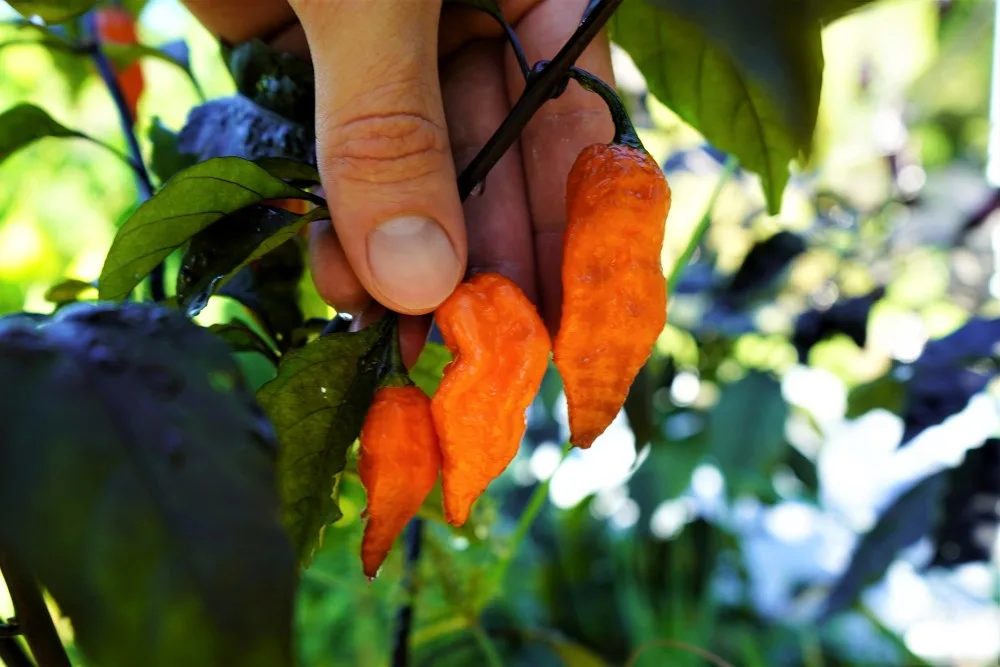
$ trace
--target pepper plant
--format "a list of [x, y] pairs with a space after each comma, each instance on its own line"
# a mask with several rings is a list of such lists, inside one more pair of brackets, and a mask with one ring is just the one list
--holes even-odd
[[[254, 41], [219, 48], [239, 92], [229, 97], [202, 100], [177, 134], [156, 123], [148, 130], [154, 152], [143, 156], [136, 137], [136, 102], [144, 84], [137, 62], [153, 57], [181, 69], [201, 95], [182, 43], [152, 49], [106, 28], [127, 10], [94, 0], [9, 0], [23, 18], [12, 23], [19, 40], [88, 60], [100, 75], [115, 102], [127, 153], [105, 144], [133, 170], [141, 203], [116, 232], [96, 283], [69, 281], [50, 290], [55, 313], [13, 313], [0, 318], [0, 370], [6, 387], [0, 406], [0, 568], [16, 608], [16, 618], [0, 626], [0, 659], [10, 666], [71, 664], [41, 595], [44, 590], [71, 622], [75, 641], [88, 665], [294, 665], [293, 606], [296, 590], [327, 530], [342, 515], [337, 496], [344, 476], [358, 476], [354, 446], [376, 391], [387, 380], [433, 393], [448, 355], [441, 345], [430, 344], [410, 377], [397, 358], [397, 319], [391, 314], [361, 329], [345, 317], [308, 317], [298, 301], [304, 270], [302, 232], [310, 222], [328, 219], [315, 159], [313, 72], [308, 64]], [[641, 69], [652, 94], [724, 154], [723, 182], [736, 172], [756, 174], [769, 213], [779, 212], [792, 161], [809, 162], [823, 72], [820, 32], [825, 25], [868, 3], [863, 0], [593, 0], [567, 44], [547, 61], [529, 63], [494, 0], [445, 0], [487, 13], [503, 26], [526, 79], [526, 89], [488, 142], [457, 178], [463, 200], [488, 184], [488, 174], [541, 106], [575, 84], [605, 97], [623, 128], [627, 106], [611, 87], [573, 65], [590, 42], [605, 27]], [[397, 666], [408, 664], [423, 521], [443, 522], [440, 494], [432, 491], [406, 532], [404, 586], [393, 646], [383, 656]], [[83, 129], [61, 124], [39, 107], [22, 102], [0, 113], [0, 160], [45, 137], [92, 140]], [[468, 625], [483, 637], [477, 619], [506, 581], [507, 567], [545, 500], [546, 485], [539, 486], [520, 515], [505, 554], [491, 570], [485, 598], [471, 602]], [[803, 325], [804, 347], [865, 317], [880, 292]], [[245, 317], [202, 328], [195, 320], [217, 295], [241, 303]], [[783, 266], [801, 250], [797, 237], [777, 235], [760, 253], [764, 265]], [[253, 388], [233, 356], [252, 352], [273, 366], [273, 378]], [[708, 214], [664, 280], [673, 291], [702, 241]], [[632, 388], [626, 408], [638, 439], [643, 439], [646, 373]], [[857, 596], [864, 573], [849, 573], [829, 603], [831, 612]], [[745, 282], [757, 283], [766, 272], [747, 258]], [[499, 660], [488, 636], [481, 649], [493, 665]], [[741, 294], [738, 273], [727, 293], [735, 304]], [[475, 540], [475, 526], [454, 530]], [[752, 376], [749, 384], [773, 381]]]

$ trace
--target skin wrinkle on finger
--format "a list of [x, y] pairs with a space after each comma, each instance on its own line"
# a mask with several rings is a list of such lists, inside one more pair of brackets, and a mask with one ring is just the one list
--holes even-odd
[[[437, 39], [441, 0], [423, 0], [401, 3], [390, 0], [307, 2], [295, 2], [312, 48], [317, 83], [317, 158], [335, 228], [349, 263], [366, 289], [381, 303], [399, 312], [415, 314], [432, 311], [460, 280], [467, 256], [465, 226], [447, 134], [437, 72]], [[350, 40], [336, 39], [344, 34], [345, 26], [353, 26]]]

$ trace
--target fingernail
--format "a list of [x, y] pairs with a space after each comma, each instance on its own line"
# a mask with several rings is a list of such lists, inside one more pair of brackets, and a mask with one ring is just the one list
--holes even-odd
[[420, 216], [404, 216], [387, 221], [372, 230], [368, 238], [368, 258], [374, 280], [379, 290], [389, 299], [405, 309], [424, 311], [434, 309], [451, 294], [460, 279], [461, 263], [444, 229], [433, 220]]

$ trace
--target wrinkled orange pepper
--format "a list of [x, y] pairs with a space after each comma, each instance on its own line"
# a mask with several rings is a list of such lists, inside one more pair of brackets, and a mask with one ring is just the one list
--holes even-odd
[[[96, 13], [96, 25], [99, 37], [102, 41], [130, 45], [138, 43], [134, 17], [124, 8], [113, 6], [103, 6]], [[136, 119], [138, 102], [144, 90], [144, 77], [138, 58], [127, 67], [116, 72], [118, 82], [129, 110], [133, 123]]]
[[655, 160], [635, 142], [590, 145], [580, 153], [570, 173], [567, 188], [567, 221], [562, 272], [563, 296], [561, 323], [554, 342], [554, 362], [562, 378], [567, 398], [572, 445], [588, 449], [596, 438], [607, 429], [624, 404], [630, 386], [651, 353], [654, 343], [665, 326], [667, 294], [661, 260], [665, 223], [672, 197], [666, 179]]
[[526, 411], [536, 395], [547, 367], [551, 341], [537, 310], [514, 282], [499, 274], [483, 273], [475, 275], [460, 285], [436, 311], [435, 317], [446, 345], [453, 355], [453, 360], [444, 370], [442, 382], [432, 400], [432, 410], [442, 452], [442, 484], [445, 518], [452, 525], [463, 525], [468, 518], [473, 504], [493, 479], [500, 475], [516, 454], [526, 426]]
[[361, 454], [358, 467], [359, 476], [367, 494], [367, 518], [362, 541], [362, 562], [365, 575], [374, 578], [397, 538], [408, 522], [417, 512], [438, 478], [441, 465], [441, 457], [428, 396], [419, 387], [411, 386], [385, 386], [378, 389], [364, 422], [360, 436]]

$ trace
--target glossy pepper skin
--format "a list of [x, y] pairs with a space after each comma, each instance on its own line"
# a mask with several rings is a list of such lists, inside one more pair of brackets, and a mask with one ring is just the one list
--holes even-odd
[[365, 575], [374, 578], [398, 536], [418, 510], [437, 480], [441, 465], [441, 457], [428, 397], [420, 388], [413, 386], [388, 386], [378, 389], [363, 425], [360, 437], [361, 455], [358, 467], [359, 476], [367, 494], [367, 520], [362, 541], [362, 562]]
[[514, 282], [498, 274], [482, 273], [468, 279], [437, 309], [435, 317], [446, 345], [453, 355], [453, 360], [444, 370], [442, 381], [432, 401], [432, 410], [440, 441], [443, 460], [442, 479], [445, 519], [453, 525], [464, 525], [474, 502], [493, 479], [500, 475], [516, 454], [526, 426], [526, 411], [537, 393], [547, 366], [551, 345], [550, 338], [536, 309]]
[[650, 355], [655, 342], [666, 324], [666, 283], [661, 262], [664, 228], [672, 197], [664, 175], [653, 158], [639, 147], [613, 143], [592, 145], [582, 151], [571, 170], [567, 187], [567, 216], [562, 273], [563, 295], [561, 322], [554, 344], [554, 362], [562, 378], [567, 398], [572, 445], [586, 449], [605, 431], [622, 407], [632, 382]]
[[[96, 13], [96, 27], [101, 41], [122, 44], [134, 44], [138, 43], [134, 17], [124, 8], [113, 6], [103, 6]], [[119, 85], [125, 98], [133, 123], [137, 117], [137, 108], [139, 99], [144, 89], [144, 78], [140, 64], [137, 59], [127, 67], [116, 72]]]

